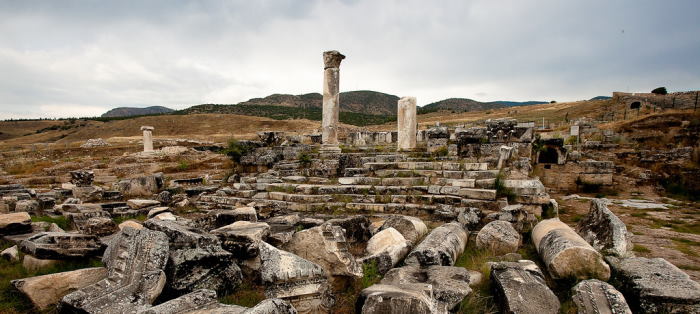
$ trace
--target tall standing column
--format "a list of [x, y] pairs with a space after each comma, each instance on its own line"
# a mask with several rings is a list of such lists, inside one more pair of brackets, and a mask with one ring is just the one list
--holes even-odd
[[416, 103], [416, 97], [403, 97], [398, 100], [397, 117], [398, 133], [397, 150], [400, 151], [413, 150], [416, 146], [416, 110], [417, 112]]
[[141, 129], [143, 132], [143, 142], [144, 152], [148, 152], [153, 151], [153, 147], [152, 132], [155, 128], [151, 126], [142, 126]]
[[324, 66], [323, 98], [322, 117], [322, 142], [323, 146], [322, 150], [329, 152], [339, 152], [338, 141], [339, 101], [339, 68], [341, 61], [346, 57], [337, 51], [336, 50], [323, 52]]

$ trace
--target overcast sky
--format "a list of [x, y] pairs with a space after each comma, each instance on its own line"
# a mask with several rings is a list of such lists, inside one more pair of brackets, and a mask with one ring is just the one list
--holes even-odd
[[336, 49], [347, 56], [341, 66], [341, 91], [372, 90], [403, 96], [416, 96], [420, 105], [455, 96], [485, 101], [500, 100], [580, 100], [617, 91], [648, 91], [662, 85], [673, 91], [700, 89], [700, 1], [592, 0], [570, 1], [498, 1], [488, 0], [466, 1], [297, 1], [171, 1], [69, 1], [0, 0], [0, 119], [38, 117], [97, 116], [114, 107], [160, 105], [178, 109], [201, 103], [234, 103], [275, 93], [297, 94], [322, 91], [322, 51]]

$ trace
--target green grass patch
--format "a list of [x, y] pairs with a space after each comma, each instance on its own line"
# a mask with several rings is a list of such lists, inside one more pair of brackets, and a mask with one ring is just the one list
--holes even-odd
[[376, 261], [373, 260], [369, 262], [362, 265], [363, 269], [363, 276], [361, 279], [362, 287], [363, 289], [373, 285], [377, 283], [382, 279], [382, 275], [378, 271]]
[[32, 216], [32, 218], [31, 218], [33, 222], [41, 222], [54, 223], [64, 230], [69, 230], [70, 228], [70, 223], [67, 217], [63, 216]]
[[487, 263], [490, 259], [491, 255], [487, 250], [479, 250], [469, 245], [464, 252], [455, 263], [455, 267], [463, 267], [470, 270], [475, 270], [481, 272], [482, 276], [482, 281], [477, 285], [473, 287], [473, 292], [466, 297], [459, 305], [458, 313], [497, 313], [498, 309], [494, 300], [493, 289], [490, 277], [490, 270]]
[[233, 304], [246, 307], [253, 307], [262, 301], [266, 299], [264, 292], [264, 287], [259, 286], [255, 286], [249, 281], [243, 281], [241, 285], [237, 288], [235, 292], [226, 296], [219, 298], [219, 302], [225, 304]]
[[644, 246], [639, 244], [634, 244], [633, 249], [631, 249], [635, 252], [642, 253], [650, 253], [651, 251], [651, 250]]
[[631, 214], [632, 217], [640, 218], [644, 218], [648, 217], [648, 214], [645, 212], [636, 212]]
[[113, 221], [118, 225], [125, 221], [130, 220], [135, 220], [143, 222], [144, 221], [147, 219], [147, 215], [145, 215], [141, 214], [143, 215], [131, 216], [122, 216], [113, 218]]

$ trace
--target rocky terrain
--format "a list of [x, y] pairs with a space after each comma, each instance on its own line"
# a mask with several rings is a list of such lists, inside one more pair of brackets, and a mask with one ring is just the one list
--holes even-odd
[[[0, 311], [12, 313], [54, 312], [71, 313], [677, 313], [700, 312], [700, 205], [697, 199], [699, 116], [691, 111], [651, 108], [635, 111], [611, 99], [574, 104], [548, 104], [445, 116], [438, 113], [419, 115], [415, 149], [400, 150], [395, 123], [364, 130], [341, 125], [339, 151], [328, 151], [321, 141], [317, 123], [305, 120], [282, 121], [233, 115], [196, 115], [145, 117], [118, 121], [74, 121], [77, 125], [24, 134], [51, 126], [50, 122], [4, 121], [6, 131], [13, 122], [18, 127], [0, 146], [0, 278]], [[535, 124], [537, 115], [547, 117], [544, 129]], [[619, 119], [606, 119], [612, 111]]]

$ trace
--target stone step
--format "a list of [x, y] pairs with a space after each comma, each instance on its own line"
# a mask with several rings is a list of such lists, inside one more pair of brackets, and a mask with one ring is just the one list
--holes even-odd
[[456, 171], [460, 170], [467, 171], [483, 171], [488, 170], [488, 163], [466, 163], [447, 161], [400, 161], [398, 162], [364, 162], [363, 167], [372, 170], [393, 169], [416, 170], [447, 170]]
[[[365, 195], [336, 195], [332, 196], [330, 201], [318, 202], [298, 202], [285, 200], [265, 199], [244, 198], [229, 196], [202, 195], [195, 204], [202, 209], [233, 209], [245, 206], [254, 202], [257, 209], [266, 208], [272, 208], [290, 211], [334, 211], [339, 210], [381, 212], [400, 212], [400, 209], [408, 209], [414, 213], [430, 214], [442, 206], [449, 205], [455, 207], [476, 207], [483, 211], [497, 211], [504, 206], [501, 202], [463, 198], [451, 196], [435, 195], [408, 196], [404, 195], [392, 196], [388, 199], [381, 199], [383, 196]], [[421, 198], [430, 199], [430, 203], [420, 203], [408, 202], [408, 200], [414, 201]], [[297, 198], [293, 200], [301, 201], [310, 199]], [[377, 200], [382, 201], [388, 200], [390, 202], [377, 202]], [[277, 196], [281, 199], [286, 196]]]
[[475, 170], [471, 171], [453, 170], [419, 170], [397, 169], [380, 169], [373, 171], [375, 176], [382, 177], [415, 177], [419, 176], [426, 177], [438, 177], [453, 179], [495, 179], [498, 175], [498, 170]]
[[308, 184], [279, 183], [266, 184], [266, 191], [271, 192], [281, 192], [307, 194], [393, 194], [426, 194], [428, 189], [427, 185], [415, 186], [398, 186], [376, 185], [344, 185], [340, 184], [336, 185]]
[[267, 192], [266, 199], [291, 202], [300, 203], [320, 203], [324, 202], [343, 203], [399, 203], [404, 204], [408, 203], [427, 204], [440, 204], [460, 206], [462, 205], [463, 198], [458, 196], [448, 195], [376, 195], [354, 194], [311, 195], [279, 192]]
[[406, 160], [407, 156], [404, 154], [386, 154], [384, 155], [380, 155], [361, 157], [361, 163], [363, 164], [375, 162], [393, 162], [402, 161]]
[[404, 186], [425, 185], [427, 180], [423, 177], [397, 177], [389, 178], [367, 177], [338, 177], [338, 183], [342, 185], [374, 185], [397, 186]]
[[345, 168], [344, 176], [347, 177], [360, 176], [364, 176], [369, 174], [370, 172], [370, 170], [366, 168]]

